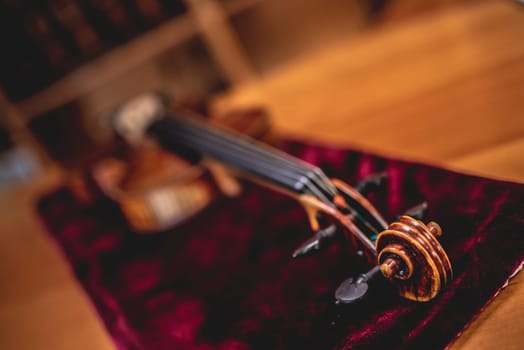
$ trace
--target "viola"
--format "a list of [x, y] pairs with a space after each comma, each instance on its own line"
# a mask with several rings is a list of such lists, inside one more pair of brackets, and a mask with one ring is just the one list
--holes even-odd
[[165, 150], [171, 152], [190, 150], [224, 164], [236, 174], [278, 190], [296, 199], [305, 208], [313, 235], [295, 250], [293, 257], [298, 257], [319, 249], [325, 240], [338, 234], [343, 234], [354, 251], [363, 253], [367, 258], [371, 267], [368, 272], [344, 281], [334, 293], [338, 303], [350, 303], [360, 299], [366, 295], [371, 280], [381, 275], [393, 283], [401, 296], [414, 301], [428, 301], [436, 297], [452, 278], [452, 265], [438, 238], [443, 232], [436, 222], [423, 223], [420, 219], [425, 205], [421, 205], [402, 216], [396, 221], [388, 224], [379, 212], [363, 195], [370, 186], [384, 180], [384, 175], [378, 175], [354, 187], [336, 179], [331, 179], [319, 168], [245, 135], [223, 127], [207, 123], [203, 117], [193, 112], [182, 109], [166, 111], [157, 95], [149, 94], [121, 106], [114, 115], [113, 126], [117, 134], [132, 143], [153, 140]]

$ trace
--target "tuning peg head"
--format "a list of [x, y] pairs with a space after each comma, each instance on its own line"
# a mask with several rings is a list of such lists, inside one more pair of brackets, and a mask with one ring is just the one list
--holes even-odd
[[369, 288], [368, 282], [370, 282], [380, 271], [379, 266], [375, 266], [366, 273], [360, 275], [357, 279], [349, 278], [342, 282], [335, 292], [335, 298], [337, 303], [347, 304], [352, 303], [361, 299], [366, 295]]
[[383, 275], [397, 286], [401, 296], [416, 301], [428, 301], [434, 298], [447, 284], [452, 278], [452, 266], [446, 253], [437, 239], [442, 233], [440, 226], [433, 222], [425, 224], [409, 216], [402, 216], [397, 222], [393, 222], [389, 227], [378, 235], [376, 242], [376, 247], [378, 255], [378, 264]]
[[352, 303], [361, 299], [365, 296], [368, 290], [368, 285], [367, 281], [359, 281], [359, 279], [348, 278], [340, 284], [335, 293], [336, 303], [347, 304]]
[[327, 227], [318, 231], [311, 237], [305, 241], [296, 248], [293, 253], [291, 257], [295, 258], [307, 255], [313, 252], [321, 249], [322, 245], [326, 243], [326, 241], [333, 237], [336, 233], [336, 225], [331, 225]]

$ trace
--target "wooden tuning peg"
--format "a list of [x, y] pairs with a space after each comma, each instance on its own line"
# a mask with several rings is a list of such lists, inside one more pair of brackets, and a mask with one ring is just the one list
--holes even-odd
[[447, 284], [452, 278], [452, 266], [446, 253], [436, 238], [442, 235], [441, 227], [436, 222], [431, 222], [426, 225], [420, 221], [408, 216], [402, 216], [397, 222], [393, 222], [389, 227], [378, 235], [376, 242], [376, 247], [378, 255], [378, 264], [383, 275], [397, 286], [400, 295], [408, 299], [418, 301], [428, 301], [434, 298]]

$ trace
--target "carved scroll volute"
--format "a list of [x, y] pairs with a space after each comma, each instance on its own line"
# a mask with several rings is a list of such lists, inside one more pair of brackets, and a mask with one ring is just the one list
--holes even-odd
[[433, 222], [425, 224], [408, 216], [402, 216], [399, 221], [389, 225], [388, 229], [380, 233], [376, 241], [376, 247], [378, 254], [378, 261], [382, 274], [398, 287], [400, 295], [408, 299], [418, 301], [428, 301], [434, 298], [447, 284], [452, 278], [452, 268], [448, 256], [436, 238], [441, 235], [441, 229], [439, 225]]

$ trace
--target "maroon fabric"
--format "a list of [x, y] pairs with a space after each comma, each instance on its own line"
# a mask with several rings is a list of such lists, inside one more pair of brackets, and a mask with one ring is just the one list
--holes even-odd
[[65, 188], [49, 195], [39, 202], [38, 209], [42, 219], [70, 262], [77, 277], [91, 298], [119, 349], [286, 349], [441, 348], [447, 345], [495, 294], [524, 258], [524, 186], [459, 174], [429, 166], [388, 159], [357, 152], [288, 142], [285, 146], [288, 151], [322, 167], [330, 175], [352, 183], [374, 172], [385, 170], [390, 178], [386, 192], [370, 198], [390, 219], [424, 199], [429, 203], [428, 219], [437, 219], [445, 231], [441, 241], [448, 251], [456, 276], [444, 293], [430, 303], [417, 303], [400, 299], [384, 280], [374, 284], [368, 298], [355, 305], [338, 306], [333, 303], [333, 292], [341, 281], [366, 269], [365, 263], [346, 249], [342, 239], [315, 255], [296, 260], [290, 258], [291, 250], [310, 235], [306, 217], [301, 207], [293, 200], [264, 188], [248, 184], [242, 196], [236, 199], [221, 198], [194, 218], [169, 232], [151, 236], [138, 236], [128, 231], [115, 205], [101, 198], [91, 207], [82, 207]]

